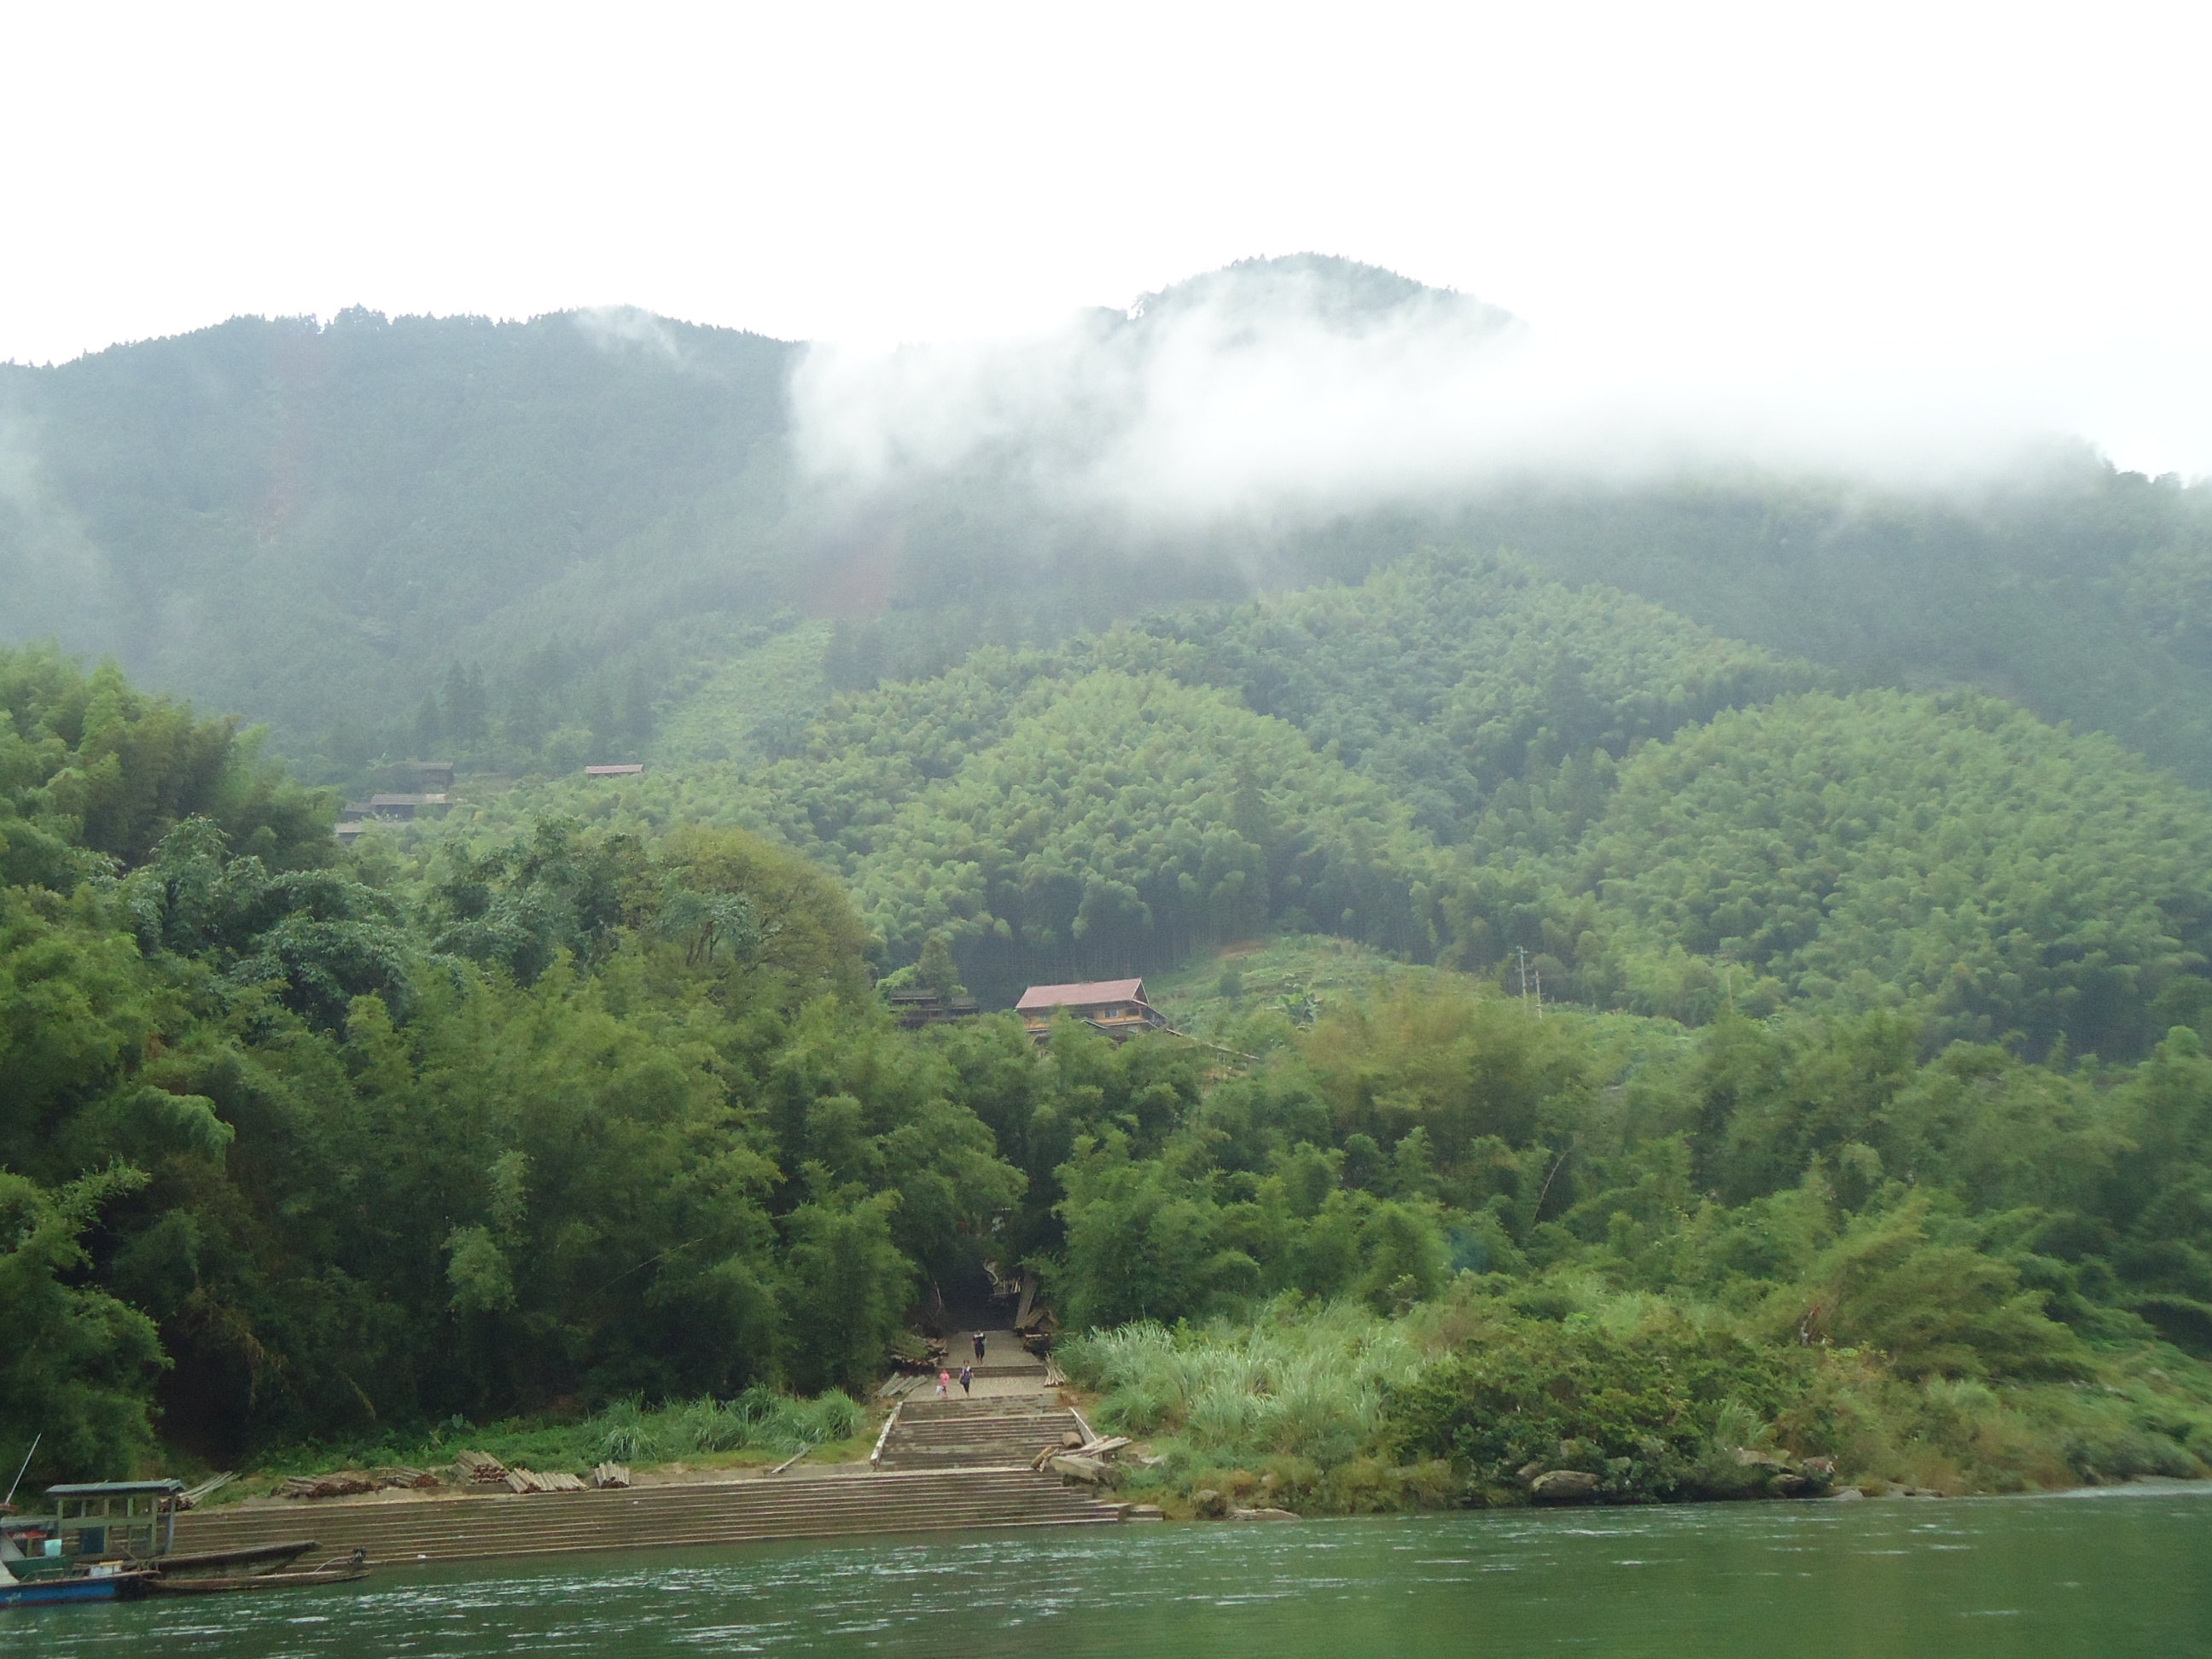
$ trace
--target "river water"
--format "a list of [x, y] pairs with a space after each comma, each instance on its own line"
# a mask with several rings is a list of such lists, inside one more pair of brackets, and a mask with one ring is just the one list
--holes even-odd
[[0, 1613], [0, 1655], [15, 1659], [76, 1659], [154, 1654], [167, 1659], [508, 1659], [510, 1656], [903, 1655], [1054, 1659], [1145, 1655], [1511, 1656], [1588, 1654], [1703, 1659], [2018, 1656], [2129, 1659], [2212, 1654], [2212, 1491], [2130, 1489], [2034, 1498], [1526, 1512], [1259, 1524], [1159, 1525], [972, 1534], [383, 1571], [357, 1587]]

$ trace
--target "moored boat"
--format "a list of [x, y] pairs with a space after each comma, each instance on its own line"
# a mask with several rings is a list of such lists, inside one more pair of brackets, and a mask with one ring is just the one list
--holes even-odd
[[135, 1599], [147, 1594], [147, 1583], [156, 1576], [144, 1571], [70, 1571], [23, 1581], [18, 1580], [5, 1565], [0, 1565], [0, 1607], [50, 1605], [77, 1602]]
[[369, 1571], [365, 1552], [300, 1569], [294, 1564], [319, 1547], [314, 1540], [291, 1540], [227, 1551], [177, 1553], [173, 1547], [180, 1482], [167, 1480], [53, 1486], [47, 1490], [54, 1506], [52, 1516], [0, 1517], [0, 1607], [23, 1607], [170, 1595], [199, 1595], [325, 1585], [359, 1580]]
[[198, 1574], [173, 1575], [166, 1570], [149, 1573], [140, 1594], [149, 1595], [198, 1595], [295, 1588], [354, 1582], [367, 1577], [369, 1571], [365, 1551], [356, 1550], [352, 1556], [295, 1571], [271, 1571], [226, 1575]]
[[236, 1549], [184, 1553], [164, 1553], [149, 1565], [168, 1577], [222, 1573], [224, 1569], [234, 1570], [234, 1576], [258, 1575], [288, 1567], [301, 1557], [319, 1547], [317, 1540], [300, 1540]]

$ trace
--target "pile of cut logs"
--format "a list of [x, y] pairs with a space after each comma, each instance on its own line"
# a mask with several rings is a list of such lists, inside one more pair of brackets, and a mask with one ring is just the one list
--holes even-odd
[[356, 1495], [378, 1490], [380, 1483], [374, 1475], [360, 1471], [343, 1471], [316, 1476], [294, 1477], [287, 1480], [278, 1487], [276, 1495], [289, 1498], [313, 1499]]
[[1072, 1432], [1063, 1436], [1061, 1445], [1042, 1449], [1032, 1462], [1033, 1469], [1060, 1474], [1064, 1482], [1102, 1486], [1114, 1485], [1115, 1455], [1132, 1443], [1127, 1437], [1100, 1437], [1085, 1442], [1081, 1435]]
[[[629, 1468], [610, 1462], [596, 1467], [589, 1481], [567, 1473], [542, 1473], [520, 1468], [511, 1469], [487, 1454], [465, 1450], [457, 1453], [452, 1474], [459, 1484], [480, 1487], [501, 1486], [516, 1494], [630, 1486], [632, 1479]], [[400, 1466], [374, 1472], [348, 1471], [286, 1480], [276, 1490], [279, 1497], [307, 1499], [359, 1495], [386, 1488], [434, 1489], [445, 1484], [438, 1473]]]
[[436, 1474], [404, 1466], [370, 1472], [343, 1471], [313, 1476], [295, 1477], [286, 1480], [277, 1489], [276, 1495], [290, 1498], [313, 1499], [357, 1495], [388, 1488], [410, 1489], [433, 1489], [443, 1484]]
[[586, 1490], [586, 1483], [575, 1475], [564, 1473], [543, 1474], [516, 1467], [505, 1476], [505, 1484], [511, 1492], [518, 1494], [540, 1492], [582, 1491]]
[[456, 1454], [453, 1468], [460, 1481], [465, 1484], [490, 1485], [503, 1484], [509, 1474], [507, 1468], [497, 1460], [480, 1452], [463, 1450]]

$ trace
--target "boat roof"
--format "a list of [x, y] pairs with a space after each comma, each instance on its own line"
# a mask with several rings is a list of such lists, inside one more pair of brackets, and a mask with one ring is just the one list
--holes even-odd
[[103, 1496], [137, 1495], [152, 1493], [170, 1494], [183, 1492], [185, 1484], [179, 1480], [167, 1479], [149, 1481], [90, 1483], [52, 1486], [46, 1489], [47, 1497], [54, 1498]]

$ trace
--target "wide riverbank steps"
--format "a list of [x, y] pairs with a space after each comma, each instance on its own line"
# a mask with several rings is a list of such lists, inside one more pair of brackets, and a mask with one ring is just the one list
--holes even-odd
[[[678, 1547], [968, 1528], [1099, 1524], [1121, 1521], [1122, 1509], [1034, 1466], [1042, 1452], [1066, 1450], [1093, 1438], [1079, 1413], [1058, 1403], [1048, 1362], [1028, 1352], [1011, 1329], [985, 1332], [986, 1355], [977, 1361], [963, 1333], [957, 1359], [973, 1366], [972, 1393], [937, 1400], [933, 1374], [921, 1394], [900, 1400], [871, 1463], [829, 1471], [805, 1469], [606, 1490], [519, 1493], [494, 1487], [434, 1497], [393, 1492], [368, 1501], [338, 1500], [316, 1507], [315, 1531], [335, 1555], [365, 1548], [372, 1559], [388, 1563], [492, 1559], [598, 1550]], [[297, 1534], [300, 1511], [290, 1505], [253, 1505], [184, 1515], [177, 1520], [177, 1547], [196, 1551], [249, 1547]]]
[[[1059, 1480], [1017, 1468], [867, 1471], [690, 1482], [630, 1489], [534, 1494], [476, 1493], [429, 1500], [337, 1502], [317, 1512], [314, 1525], [328, 1552], [337, 1555], [364, 1548], [372, 1560], [386, 1564], [530, 1557], [590, 1551], [710, 1546], [757, 1541], [993, 1528], [1096, 1524], [1119, 1522], [1122, 1511]], [[180, 1516], [179, 1547], [195, 1551], [242, 1548], [298, 1532], [297, 1510], [269, 1505]]]
[[1079, 1416], [1060, 1404], [1052, 1385], [1058, 1375], [1048, 1361], [1025, 1350], [1014, 1330], [983, 1331], [983, 1356], [972, 1353], [973, 1334], [960, 1334], [943, 1369], [955, 1376], [964, 1364], [973, 1372], [968, 1389], [953, 1382], [944, 1399], [937, 1397], [934, 1373], [904, 1379], [906, 1386], [872, 1461], [879, 1470], [973, 1468], [1029, 1468], [1042, 1449], [1080, 1443], [1088, 1437]]

